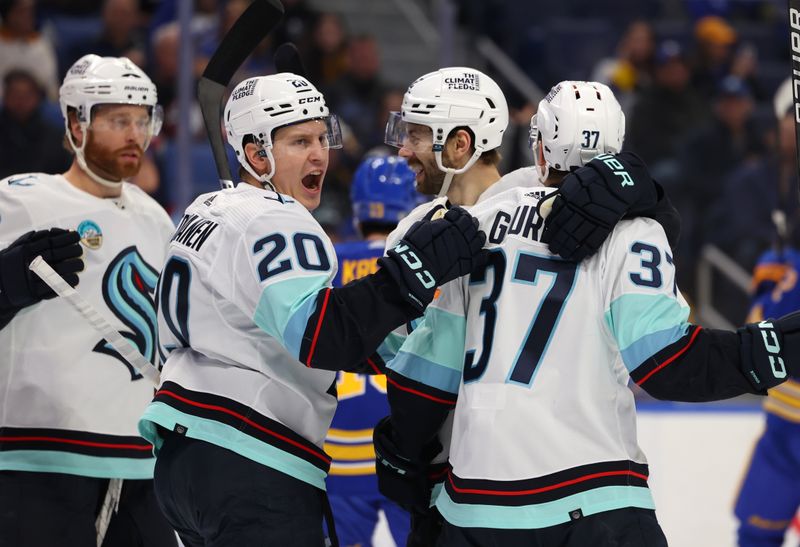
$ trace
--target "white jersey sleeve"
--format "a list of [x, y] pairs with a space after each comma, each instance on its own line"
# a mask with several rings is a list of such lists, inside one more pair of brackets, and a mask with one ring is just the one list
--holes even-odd
[[690, 327], [688, 320], [690, 309], [677, 287], [674, 264], [667, 238], [660, 224], [651, 219], [639, 218], [620, 222], [601, 251], [600, 266], [602, 281], [606, 326], [619, 350], [626, 369], [631, 373], [646, 360], [684, 336]]

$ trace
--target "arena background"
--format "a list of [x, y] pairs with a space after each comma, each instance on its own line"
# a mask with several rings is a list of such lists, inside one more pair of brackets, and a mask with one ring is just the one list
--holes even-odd
[[[441, 66], [468, 64], [497, 78], [508, 98], [512, 118], [502, 150], [502, 173], [533, 162], [527, 146], [529, 120], [544, 92], [561, 79], [595, 79], [613, 86], [627, 117], [626, 148], [640, 153], [683, 215], [683, 234], [675, 255], [681, 289], [694, 306], [696, 322], [711, 327], [730, 327], [742, 323], [747, 313], [752, 269], [759, 254], [777, 244], [797, 244], [798, 194], [793, 139], [781, 138], [774, 95], [790, 71], [787, 9], [784, 0], [564, 0], [548, 3], [519, 0], [285, 0], [286, 16], [278, 31], [260, 45], [232, 81], [274, 72], [272, 53], [278, 44], [291, 40], [300, 48], [312, 79], [345, 124], [345, 149], [333, 152], [317, 218], [335, 241], [354, 238], [348, 192], [353, 170], [366, 154], [393, 153], [383, 145], [383, 128], [389, 111], [398, 109], [405, 87], [419, 75]], [[194, 95], [195, 82], [225, 31], [247, 6], [249, 0], [1, 0], [0, 5], [0, 177], [29, 171], [61, 172], [71, 159], [61, 145], [63, 123], [57, 101], [58, 84], [70, 64], [83, 54], [126, 55], [146, 70], [156, 83], [167, 116], [164, 129], [148, 151], [148, 163], [135, 181], [175, 216], [198, 194], [217, 188], [217, 176]], [[749, 397], [716, 405], [664, 405], [641, 397], [640, 437], [652, 467], [652, 487], [671, 546], [732, 546], [735, 523], [731, 513], [742, 470], [764, 422], [758, 401]]]

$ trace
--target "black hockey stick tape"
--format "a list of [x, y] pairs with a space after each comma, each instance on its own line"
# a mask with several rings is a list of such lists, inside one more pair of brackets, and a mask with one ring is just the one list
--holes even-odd
[[280, 45], [277, 49], [274, 55], [274, 60], [276, 71], [280, 73], [284, 72], [288, 72], [308, 78], [307, 72], [296, 46], [292, 42], [287, 42]]

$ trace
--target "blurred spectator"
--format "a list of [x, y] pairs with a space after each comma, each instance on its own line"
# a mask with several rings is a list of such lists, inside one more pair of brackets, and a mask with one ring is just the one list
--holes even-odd
[[732, 59], [733, 47], [737, 39], [736, 31], [723, 18], [716, 16], [706, 16], [697, 21], [694, 28], [695, 46], [694, 58], [692, 64], [692, 85], [703, 97], [708, 99], [712, 98], [720, 82], [729, 72]]
[[71, 156], [62, 144], [64, 127], [59, 127], [45, 121], [42, 116], [43, 90], [30, 73], [17, 69], [13, 69], [5, 74], [3, 81], [4, 88], [2, 109], [0, 115], [0, 179], [16, 173], [39, 172], [53, 174], [67, 171], [71, 162]]
[[343, 119], [351, 129], [360, 146], [362, 152], [383, 143], [384, 135], [383, 128], [376, 128], [376, 120], [379, 116], [386, 87], [379, 77], [380, 59], [378, 44], [373, 36], [366, 34], [353, 37], [348, 46], [348, 64], [347, 71], [325, 91], [325, 96], [331, 106], [331, 110]]
[[655, 178], [669, 187], [678, 175], [678, 153], [688, 133], [708, 118], [708, 110], [701, 99], [689, 86], [690, 74], [688, 64], [681, 47], [677, 42], [669, 40], [660, 44], [655, 56], [655, 65], [653, 83], [642, 92], [629, 118], [626, 145], [643, 158], [648, 165]]
[[[680, 253], [680, 261], [689, 262], [692, 267], [682, 266], [677, 269], [686, 271], [686, 277], [679, 279], [679, 284], [691, 294], [693, 287], [694, 265], [702, 247], [708, 240], [709, 218], [709, 207], [723, 192], [725, 180], [728, 174], [757, 159], [763, 152], [763, 138], [752, 117], [754, 103], [746, 83], [734, 76], [729, 76], [721, 81], [713, 106], [713, 118], [712, 123], [688, 138], [682, 156], [681, 187], [671, 195], [683, 219]], [[741, 207], [737, 207], [730, 214], [738, 214]]]
[[[211, 32], [200, 41], [196, 55], [194, 71], [196, 76], [200, 75], [217, 48], [222, 39], [242, 14], [251, 4], [253, 0], [229, 0], [223, 5], [222, 14], [215, 32]], [[237, 83], [245, 79], [275, 72], [271, 45], [272, 37], [267, 37], [258, 44], [234, 75], [230, 81]], [[282, 24], [286, 24], [285, 16]]]
[[53, 47], [49, 40], [36, 30], [36, 0], [0, 0], [0, 70], [0, 79], [14, 68], [24, 70], [33, 76], [51, 100], [56, 100], [58, 95], [58, 86], [57, 61]]
[[751, 270], [762, 253], [780, 241], [780, 248], [787, 246], [800, 247], [800, 204], [799, 183], [797, 175], [797, 151], [795, 135], [794, 110], [791, 94], [782, 101], [776, 101], [779, 116], [776, 153], [753, 164], [747, 164], [733, 172], [725, 184], [724, 191], [715, 201], [709, 220], [709, 241], [720, 248], [747, 270]]
[[284, 7], [284, 15], [281, 24], [277, 27], [273, 33], [273, 39], [275, 44], [280, 44], [286, 42], [292, 42], [302, 51], [307, 49], [310, 40], [313, 23], [317, 13], [307, 5], [306, 0], [281, 0]]
[[308, 51], [302, 56], [307, 60], [306, 64], [310, 81], [319, 86], [328, 86], [343, 75], [347, 69], [347, 37], [344, 25], [339, 15], [332, 13], [320, 13], [312, 30], [311, 44]]
[[655, 36], [652, 26], [646, 21], [638, 20], [631, 23], [627, 28], [617, 46], [616, 56], [612, 58], [605, 58], [598, 62], [593, 71], [591, 79], [609, 85], [614, 91], [625, 113], [629, 113], [632, 105], [635, 93], [645, 88], [650, 83], [652, 76], [655, 47]]
[[756, 48], [753, 44], [747, 43], [742, 43], [736, 49], [733, 56], [730, 67], [729, 74], [736, 76], [747, 83], [755, 100], [761, 102], [767, 100], [767, 94], [757, 76], [758, 68], [758, 53]]
[[102, 56], [127, 57], [135, 64], [140, 67], [145, 66], [144, 37], [141, 29], [142, 17], [139, 6], [139, 0], [105, 0], [102, 9], [102, 28], [97, 36], [89, 38], [75, 47], [71, 52], [72, 59], [78, 59], [84, 55], [91, 53]]

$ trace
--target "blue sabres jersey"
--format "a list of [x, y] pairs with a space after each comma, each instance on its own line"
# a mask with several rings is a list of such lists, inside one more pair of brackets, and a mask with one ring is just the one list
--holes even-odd
[[[386, 376], [369, 375], [339, 372], [337, 379], [338, 406], [325, 443], [325, 452], [333, 458], [326, 484], [331, 494], [343, 496], [373, 493], [378, 492], [375, 476], [375, 457], [372, 442], [372, 431], [378, 420], [390, 412], [386, 398]], [[385, 240], [348, 242], [335, 245], [339, 269], [332, 286], [337, 287], [376, 271], [377, 261], [384, 253]]]
[[[793, 249], [785, 249], [780, 255], [774, 251], [768, 251], [759, 258], [753, 273], [753, 302], [748, 321], [760, 321], [767, 318], [777, 318], [789, 313], [800, 310], [800, 288], [797, 283], [800, 270], [800, 251]], [[791, 421], [800, 423], [800, 381], [794, 378], [770, 390], [764, 405], [767, 411]]]

